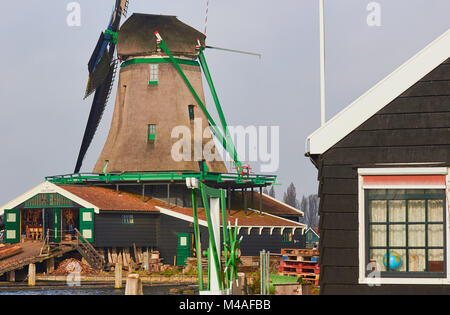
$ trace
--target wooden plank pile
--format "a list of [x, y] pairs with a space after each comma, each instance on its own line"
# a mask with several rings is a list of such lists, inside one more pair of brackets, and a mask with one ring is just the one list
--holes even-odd
[[285, 276], [294, 276], [302, 278], [303, 282], [310, 282], [317, 286], [319, 285], [320, 268], [319, 265], [319, 251], [315, 249], [282, 249], [281, 251], [282, 259], [280, 263], [279, 270], [279, 274]]
[[55, 270], [51, 273], [49, 274], [54, 275], [68, 275], [75, 272], [76, 273], [80, 272], [80, 275], [85, 275], [98, 274], [99, 272], [91, 267], [91, 266], [73, 258], [69, 258], [61, 262]]
[[[104, 252], [107, 258], [107, 265], [112, 269], [114, 269], [117, 263], [121, 265], [124, 270], [145, 270], [146, 268], [147, 262], [145, 261], [148, 254], [148, 273], [156, 273], [163, 272], [169, 269], [171, 266], [163, 264], [163, 260], [160, 256], [159, 251], [147, 251], [140, 248], [136, 248], [135, 245], [131, 250], [128, 248], [119, 249], [113, 248], [112, 250], [108, 249]], [[133, 252], [133, 256], [131, 255], [131, 251]]]
[[[198, 271], [197, 266], [197, 258], [193, 257], [190, 257], [185, 260], [186, 264], [186, 265], [184, 268], [184, 272], [196, 272]], [[202, 270], [207, 271], [208, 269], [208, 259], [206, 258], [202, 258]]]

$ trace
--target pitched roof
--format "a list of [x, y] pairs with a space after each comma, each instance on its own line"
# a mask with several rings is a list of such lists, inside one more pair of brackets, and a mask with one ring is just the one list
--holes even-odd
[[160, 212], [155, 206], [162, 206], [166, 205], [165, 203], [155, 199], [150, 199], [143, 202], [140, 195], [124, 192], [117, 193], [114, 189], [100, 187], [73, 185], [58, 185], [63, 189], [97, 206], [100, 210], [105, 211], [119, 210], [122, 211], [149, 211]]
[[159, 53], [154, 32], [158, 31], [171, 51], [173, 55], [197, 56], [198, 52], [196, 51], [197, 39], [199, 39], [203, 47], [205, 47], [205, 35], [188, 25], [178, 20], [176, 16], [157, 15], [134, 13], [120, 28], [118, 40], [118, 55], [123, 56], [147, 56]]
[[307, 139], [306, 150], [310, 155], [322, 154], [333, 146], [371, 117], [394, 100], [450, 57], [450, 28], [442, 35], [384, 79], [346, 108], [313, 133]]

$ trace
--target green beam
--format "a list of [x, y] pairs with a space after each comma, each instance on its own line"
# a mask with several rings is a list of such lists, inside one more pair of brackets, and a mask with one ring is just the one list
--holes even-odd
[[[217, 249], [215, 239], [212, 222], [211, 218], [209, 201], [208, 196], [209, 198], [208, 192], [212, 192], [214, 190], [201, 183], [199, 183], [200, 188], [203, 202], [204, 210], [206, 215], [208, 226], [209, 240], [209, 244], [211, 251], [213, 255], [213, 260], [216, 270], [217, 275], [216, 275], [219, 282], [219, 286], [220, 290], [223, 290], [223, 286], [221, 268], [220, 260], [219, 259], [220, 249], [221, 248]], [[220, 191], [219, 194], [220, 196]]]
[[210, 87], [211, 93], [213, 97], [220, 120], [224, 131], [227, 144], [227, 151], [233, 159], [237, 168], [243, 165], [239, 160], [237, 154], [236, 149], [233, 143], [223, 111], [211, 76], [203, 51], [203, 48], [200, 47], [200, 52], [199, 57], [201, 65], [207, 81]]
[[195, 241], [196, 250], [197, 262], [198, 275], [199, 285], [199, 290], [203, 292], [203, 282], [202, 259], [202, 253], [200, 236], [200, 232], [198, 216], [197, 195], [197, 191], [196, 189], [192, 189], [192, 196], [193, 214]]

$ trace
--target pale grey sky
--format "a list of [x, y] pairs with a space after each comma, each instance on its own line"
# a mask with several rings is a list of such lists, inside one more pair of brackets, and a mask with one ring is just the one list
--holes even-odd
[[[81, 10], [81, 27], [68, 27], [66, 23], [68, 0], [16, 0], [2, 3], [3, 14], [0, 24], [2, 35], [0, 93], [2, 112], [0, 119], [0, 173], [3, 178], [0, 185], [0, 204], [4, 204], [43, 181], [45, 176], [69, 173], [73, 171], [92, 100], [82, 101], [87, 75], [87, 63], [101, 31], [106, 27], [114, 0], [79, 0]], [[304, 155], [305, 138], [320, 125], [318, 13], [318, 0], [211, 0], [207, 41], [209, 45], [261, 52], [263, 59], [208, 50], [207, 57], [229, 125], [279, 125], [281, 134], [279, 180], [282, 185], [276, 188], [279, 199], [291, 181], [295, 183], [299, 195], [317, 192], [317, 171]], [[327, 61], [327, 119], [332, 117], [363, 93], [449, 28], [450, 0], [377, 0], [381, 7], [381, 27], [369, 27], [366, 21], [368, 15], [367, 6], [373, 0], [326, 0]], [[200, 30], [204, 27], [206, 0], [168, 0], [162, 1], [130, 0], [130, 12], [177, 15], [182, 21]], [[84, 164], [83, 171], [90, 172], [105, 142], [111, 119], [115, 95], [114, 93]]]

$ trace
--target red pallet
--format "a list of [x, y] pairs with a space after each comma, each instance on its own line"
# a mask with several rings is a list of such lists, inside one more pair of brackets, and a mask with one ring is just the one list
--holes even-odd
[[319, 275], [320, 273], [320, 268], [300, 267], [280, 266], [278, 270], [281, 273], [286, 272], [300, 274], [312, 274]]

